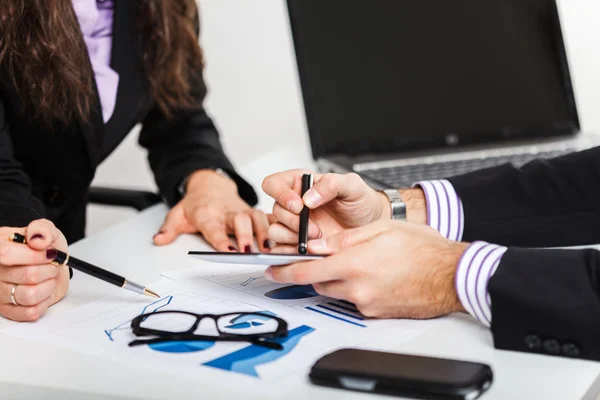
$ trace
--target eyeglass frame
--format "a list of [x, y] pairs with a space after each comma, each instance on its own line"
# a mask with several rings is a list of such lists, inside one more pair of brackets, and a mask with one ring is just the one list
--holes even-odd
[[[131, 326], [133, 333], [136, 337], [153, 336], [158, 336], [153, 339], [147, 339], [135, 340], [129, 343], [129, 347], [177, 341], [244, 341], [277, 350], [282, 350], [283, 348], [279, 343], [266, 341], [269, 339], [275, 339], [287, 336], [288, 332], [288, 323], [283, 319], [274, 315], [258, 312], [240, 312], [220, 314], [199, 314], [186, 311], [166, 310], [139, 315], [131, 321]], [[278, 322], [278, 326], [276, 330], [272, 332], [245, 335], [222, 332], [219, 327], [218, 320], [225, 317], [232, 316], [243, 316], [245, 315], [256, 315], [270, 318]], [[186, 331], [177, 333], [155, 329], [142, 327], [140, 324], [150, 316], [162, 314], [184, 314], [192, 316], [196, 318], [196, 322]], [[201, 321], [207, 318], [212, 319], [219, 335], [198, 335], [193, 333], [198, 327]]]

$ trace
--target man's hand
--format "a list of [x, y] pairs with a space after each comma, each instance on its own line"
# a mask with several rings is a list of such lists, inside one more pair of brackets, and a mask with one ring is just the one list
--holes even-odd
[[457, 265], [468, 244], [453, 242], [444, 238], [434, 229], [424, 225], [392, 221], [378, 221], [367, 226], [343, 231], [329, 238], [309, 241], [309, 252], [316, 254], [333, 254], [323, 260], [303, 262], [283, 267], [270, 267], [265, 271], [266, 278], [276, 282], [306, 285], [311, 283], [319, 294], [333, 298], [346, 300], [355, 304], [360, 312], [366, 316], [380, 318], [405, 318], [428, 319], [464, 310], [458, 298], [454, 285], [454, 279]]
[[[252, 208], [243, 200], [239, 197], [236, 185], [233, 181], [211, 170], [201, 170], [194, 173], [189, 179], [185, 196], [168, 214], [163, 225], [154, 237], [155, 245], [165, 245], [171, 243], [181, 234], [199, 232], [217, 251], [226, 252], [240, 251], [249, 253], [253, 251], [255, 234], [257, 239], [260, 251], [265, 252], [271, 251], [267, 235], [269, 224], [269, 218], [262, 212]], [[237, 248], [233, 246], [227, 234], [234, 234], [237, 239]]]
[[[387, 196], [371, 188], [356, 174], [314, 174], [314, 186], [301, 199], [300, 195], [302, 175], [310, 171], [293, 170], [268, 176], [263, 183], [263, 190], [276, 201], [273, 210], [273, 215], [278, 221], [269, 228], [269, 238], [279, 244], [275, 252], [295, 252], [298, 239], [299, 215], [304, 205], [311, 209], [309, 227], [309, 239], [326, 238], [339, 233], [346, 229], [360, 227], [378, 220], [390, 220], [391, 210]], [[407, 219], [412, 222], [426, 223], [426, 204], [422, 189], [402, 189], [400, 193], [407, 206]]]

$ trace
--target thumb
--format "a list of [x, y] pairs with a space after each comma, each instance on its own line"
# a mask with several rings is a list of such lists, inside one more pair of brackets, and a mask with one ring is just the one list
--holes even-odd
[[379, 235], [389, 229], [390, 223], [392, 221], [379, 221], [357, 228], [344, 230], [337, 234], [324, 239], [310, 240], [308, 243], [308, 249], [311, 254], [332, 254], [348, 248], [352, 247], [369, 240], [374, 237]]
[[181, 234], [191, 232], [187, 225], [189, 225], [186, 220], [183, 207], [177, 205], [167, 215], [163, 224], [156, 235], [153, 238], [154, 244], [161, 246], [170, 244]]

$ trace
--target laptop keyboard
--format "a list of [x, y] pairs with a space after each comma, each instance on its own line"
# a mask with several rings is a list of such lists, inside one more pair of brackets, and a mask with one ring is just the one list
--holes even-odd
[[484, 168], [510, 163], [518, 167], [523, 165], [532, 160], [542, 158], [554, 158], [572, 152], [572, 150], [561, 150], [536, 153], [535, 154], [529, 153], [499, 156], [482, 159], [472, 159], [426, 164], [420, 164], [397, 166], [389, 168], [366, 170], [360, 171], [362, 175], [394, 188], [409, 187], [415, 182], [422, 180], [442, 179], [470, 172]]

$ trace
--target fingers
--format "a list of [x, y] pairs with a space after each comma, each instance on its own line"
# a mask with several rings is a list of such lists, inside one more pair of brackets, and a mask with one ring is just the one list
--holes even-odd
[[298, 255], [298, 249], [297, 245], [277, 245], [271, 250], [273, 254], [293, 254]]
[[316, 180], [314, 186], [303, 196], [303, 201], [309, 208], [313, 209], [323, 205], [335, 199], [345, 200], [349, 200], [360, 197], [371, 188], [355, 173], [343, 174], [329, 174], [323, 175], [320, 179]]
[[164, 222], [159, 231], [154, 237], [153, 240], [155, 244], [160, 246], [172, 243], [180, 234], [187, 233], [192, 233], [194, 230], [189, 225], [185, 217], [184, 208], [178, 204], [177, 206], [173, 207], [167, 215]]
[[49, 264], [43, 265], [34, 265], [14, 267], [0, 267], [0, 281], [9, 284], [32, 285], [38, 284], [57, 277], [60, 268]]
[[[295, 232], [299, 232], [299, 227], [300, 219], [299, 215], [294, 214], [284, 208], [278, 204], [275, 204], [273, 208], [273, 215], [277, 220], [279, 222], [286, 226], [290, 229]], [[309, 239], [316, 239], [321, 237], [322, 233], [319, 227], [313, 222], [309, 219], [309, 227], [308, 229]]]
[[30, 307], [22, 306], [16, 306], [12, 304], [0, 304], [0, 314], [9, 319], [14, 321], [23, 322], [31, 322], [36, 321], [44, 314], [51, 304], [50, 298], [47, 298], [38, 304]]
[[0, 265], [8, 266], [37, 265], [46, 264], [53, 259], [48, 259], [47, 254], [45, 250], [34, 250], [29, 246], [17, 243], [6, 241], [0, 241]]
[[217, 220], [211, 220], [211, 221], [200, 223], [198, 227], [199, 232], [203, 235], [204, 239], [219, 252], [229, 252], [236, 251], [235, 247], [233, 247], [227, 234], [227, 230], [225, 224]]
[[268, 234], [269, 227], [270, 223], [268, 218], [266, 214], [261, 211], [256, 209], [252, 209], [249, 213], [252, 220], [254, 232], [259, 248], [263, 252], [269, 252], [272, 246], [269, 241]]
[[391, 226], [401, 224], [401, 222], [382, 220], [357, 228], [351, 229], [347, 229], [337, 234], [324, 239], [310, 240], [308, 243], [308, 249], [310, 253], [317, 254], [332, 254], [357, 245], [362, 243], [388, 230]]
[[56, 247], [60, 250], [66, 250], [63, 243], [59, 243], [60, 236], [60, 232], [52, 222], [46, 219], [40, 219], [31, 222], [26, 229], [26, 235], [27, 243], [32, 249], [39, 250], [44, 250], [50, 247]]
[[275, 223], [269, 227], [268, 232], [268, 236], [270, 240], [276, 242], [278, 247], [283, 244], [287, 244], [298, 245], [298, 233], [293, 231], [284, 225], [280, 223]]
[[253, 233], [252, 224], [252, 220], [251, 216], [247, 213], [235, 213], [233, 217], [229, 217], [230, 221], [232, 218], [233, 230], [237, 240], [239, 251], [247, 253], [252, 253]]
[[354, 281], [364, 274], [365, 270], [370, 269], [369, 260], [376, 258], [369, 243], [362, 243], [353, 247], [320, 260], [303, 262], [280, 267], [269, 267], [265, 272], [265, 278], [272, 281], [280, 283], [289, 283], [302, 285], [336, 281]]
[[302, 175], [311, 172], [304, 170], [292, 170], [268, 176], [268, 177], [264, 179], [262, 186], [263, 191], [277, 202], [281, 206], [295, 214], [299, 214], [301, 212], [304, 205], [297, 189], [298, 183], [301, 179]]
[[0, 287], [1, 299], [4, 304], [12, 304], [11, 296], [13, 287], [15, 287], [14, 298], [18, 305], [28, 307], [36, 305], [51, 297], [56, 287], [56, 279], [51, 279], [36, 285], [17, 285], [0, 282]]
[[302, 262], [285, 266], [270, 267], [265, 270], [265, 279], [279, 283], [291, 283], [300, 285], [304, 285], [332, 281], [341, 279], [344, 275], [344, 265], [332, 263], [324, 263], [323, 260]]

